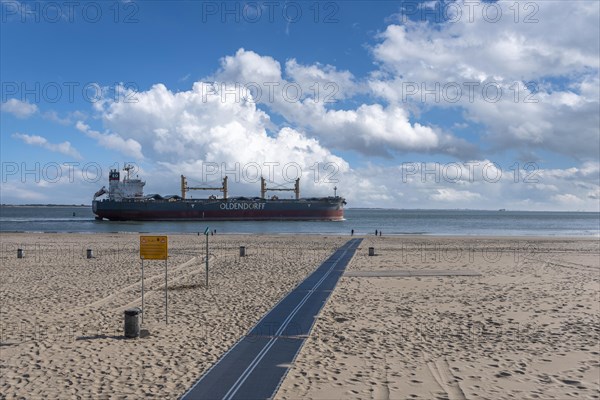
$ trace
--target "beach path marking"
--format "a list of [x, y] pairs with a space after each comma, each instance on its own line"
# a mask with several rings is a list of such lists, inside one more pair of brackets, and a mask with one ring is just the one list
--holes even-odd
[[180, 398], [183, 400], [208, 399], [268, 399], [274, 396], [309, 334], [321, 309], [325, 304], [354, 254], [362, 239], [352, 239], [338, 249], [313, 272], [284, 297], [266, 314], [259, 320], [257, 324], [232, 347]]

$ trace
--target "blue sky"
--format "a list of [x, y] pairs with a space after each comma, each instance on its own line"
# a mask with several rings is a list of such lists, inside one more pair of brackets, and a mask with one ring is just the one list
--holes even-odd
[[[106, 182], [109, 167], [133, 161], [147, 183], [146, 192], [177, 193], [180, 173], [199, 183], [233, 173], [233, 193], [248, 196], [259, 189], [245, 173], [247, 165], [276, 165], [275, 183], [286, 183], [285, 165], [300, 167], [304, 194], [327, 195], [335, 185], [354, 207], [598, 210], [600, 198], [599, 167], [599, 3], [585, 1], [563, 2], [363, 1], [335, 2], [209, 2], [119, 1], [81, 2], [71, 8], [63, 3], [1, 0], [0, 79], [2, 83], [0, 138], [2, 165], [1, 203], [89, 203], [94, 192]], [[314, 166], [334, 168], [333, 179], [315, 179]], [[206, 165], [219, 165], [218, 175], [205, 176]], [[90, 167], [103, 172], [90, 180]], [[210, 91], [230, 88], [227, 95]]]

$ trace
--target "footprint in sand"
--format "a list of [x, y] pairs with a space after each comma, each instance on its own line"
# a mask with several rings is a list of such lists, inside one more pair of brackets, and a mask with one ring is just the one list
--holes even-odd
[[466, 397], [461, 389], [457, 380], [452, 373], [446, 360], [438, 360], [434, 362], [427, 362], [427, 366], [435, 380], [446, 393], [449, 400], [466, 400]]

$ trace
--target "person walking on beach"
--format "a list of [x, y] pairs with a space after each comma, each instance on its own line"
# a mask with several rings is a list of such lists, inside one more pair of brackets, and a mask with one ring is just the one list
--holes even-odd
[[378, 230], [375, 230], [375, 236], [379, 235], [378, 234]]
[[351, 232], [351, 236], [355, 235], [354, 234], [354, 229], [352, 229]]

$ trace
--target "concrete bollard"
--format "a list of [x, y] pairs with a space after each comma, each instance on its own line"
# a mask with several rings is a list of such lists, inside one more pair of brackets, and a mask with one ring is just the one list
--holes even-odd
[[21, 259], [22, 257], [23, 259], [24, 255], [23, 249], [17, 249], [17, 258]]
[[370, 256], [374, 256], [375, 254], [374, 247], [369, 247], [368, 250], [368, 255]]
[[87, 259], [90, 259], [94, 257], [93, 254], [93, 250], [91, 249], [87, 249], [86, 252]]
[[241, 257], [245, 257], [246, 253], [246, 249], [245, 246], [240, 246], [239, 251], [240, 258]]
[[140, 308], [134, 307], [136, 308], [131, 308], [124, 311], [124, 336], [127, 338], [136, 338], [140, 336], [140, 321], [139, 317], [142, 311]]

